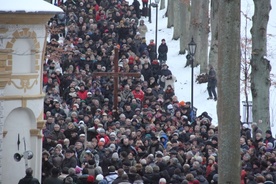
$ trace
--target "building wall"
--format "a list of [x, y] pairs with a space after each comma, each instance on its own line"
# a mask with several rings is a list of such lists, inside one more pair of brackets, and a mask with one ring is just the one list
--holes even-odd
[[[40, 179], [41, 175], [42, 134], [41, 130], [44, 124], [43, 115], [43, 109], [44, 95], [42, 92], [42, 72], [44, 59], [45, 43], [47, 34], [45, 24], [1, 24], [0, 27], [0, 183], [18, 183], [19, 179], [24, 177], [26, 166], [34, 168], [34, 177]], [[15, 153], [23, 154], [25, 150], [24, 139], [26, 144], [26, 150], [33, 151], [34, 157], [26, 162], [23, 158], [17, 163], [13, 157]], [[17, 144], [18, 137], [20, 141], [19, 147]], [[48, 20], [44, 17], [41, 21]], [[30, 18], [35, 15], [29, 15]]]

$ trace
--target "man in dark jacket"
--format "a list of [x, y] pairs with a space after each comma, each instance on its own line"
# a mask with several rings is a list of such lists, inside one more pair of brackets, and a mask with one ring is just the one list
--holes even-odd
[[51, 176], [47, 178], [46, 179], [44, 182], [44, 184], [63, 184], [63, 181], [62, 180], [58, 178], [59, 174], [59, 169], [57, 168], [53, 168], [51, 171]]
[[63, 160], [61, 168], [63, 169], [64, 167], [71, 168], [75, 168], [77, 165], [77, 160], [74, 154], [74, 151], [70, 149], [68, 149], [67, 151], [66, 149], [65, 158], [64, 160]]
[[212, 65], [209, 64], [209, 70], [208, 79], [208, 83], [207, 88], [209, 96], [207, 99], [209, 100], [210, 99], [214, 99], [215, 101], [217, 100], [217, 96], [216, 89], [215, 89], [217, 85], [217, 82], [216, 73]]
[[158, 48], [158, 59], [160, 62], [161, 63], [165, 63], [167, 60], [167, 56], [168, 48], [166, 44], [165, 39], [160, 40], [162, 41], [159, 47]]
[[20, 179], [20, 180], [18, 184], [39, 184], [41, 183], [37, 180], [39, 179], [37, 179], [32, 176], [33, 172], [32, 168], [27, 168], [25, 172], [26, 174], [26, 176], [24, 178]]

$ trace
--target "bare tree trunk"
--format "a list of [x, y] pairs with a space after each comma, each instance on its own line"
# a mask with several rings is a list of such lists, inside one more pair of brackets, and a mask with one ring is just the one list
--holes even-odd
[[180, 6], [180, 0], [173, 0], [173, 4], [174, 16], [174, 21], [173, 26], [174, 24], [173, 38], [171, 39], [176, 40], [178, 40], [179, 39], [181, 34], [180, 25], [180, 9], [179, 4]]
[[189, 32], [190, 14], [190, 0], [180, 0], [180, 23], [181, 27], [180, 44], [180, 49], [179, 54], [185, 54], [185, 50], [187, 50], [187, 46], [190, 40], [189, 39]]
[[160, 5], [160, 10], [166, 9], [165, 8], [165, 0], [161, 0]]
[[209, 19], [208, 20], [209, 14], [209, 0], [203, 0], [205, 1], [199, 0], [192, 0], [191, 7], [190, 29], [190, 33], [191, 37], [193, 37], [195, 42], [197, 43], [197, 50], [195, 55], [194, 66], [196, 66], [200, 64], [200, 73], [202, 73], [207, 72], [207, 68], [208, 48], [208, 43], [209, 23], [208, 25]]
[[167, 12], [168, 20], [167, 24], [167, 28], [169, 28], [173, 27], [174, 19], [174, 15], [173, 4], [174, 0], [169, 0], [168, 3]]
[[223, 184], [236, 184], [240, 183], [240, 172], [241, 174], [240, 165], [240, 146], [239, 142], [240, 134], [240, 71], [240, 12], [240, 0], [221, 0], [219, 3], [219, 12], [218, 45], [218, 96], [217, 109], [219, 126], [218, 127], [219, 136], [218, 147], [218, 183]]
[[217, 72], [218, 56], [218, 12], [219, 2], [216, 0], [211, 0], [211, 11], [210, 15], [211, 23], [211, 43], [209, 53], [209, 64], [211, 64], [215, 69]]
[[255, 11], [252, 20], [253, 20], [251, 32], [252, 36], [252, 50], [251, 69], [251, 83], [252, 101], [253, 105], [252, 107], [253, 117], [253, 121], [258, 122], [258, 120], [262, 120], [262, 123], [258, 125], [262, 130], [264, 132], [270, 128], [269, 99], [269, 90], [271, 83], [270, 78], [270, 74], [271, 68], [270, 61], [265, 58], [267, 53], [267, 26], [269, 18], [269, 13], [271, 9], [271, 0], [265, 0], [261, 1], [259, 0], [254, 0]]

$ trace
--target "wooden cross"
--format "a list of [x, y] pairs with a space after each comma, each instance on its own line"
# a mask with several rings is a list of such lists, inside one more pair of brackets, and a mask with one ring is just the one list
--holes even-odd
[[114, 60], [113, 59], [114, 65], [114, 72], [95, 72], [91, 75], [96, 76], [113, 76], [114, 80], [113, 86], [114, 85], [113, 103], [113, 109], [117, 110], [118, 104], [118, 89], [119, 77], [126, 76], [139, 77], [142, 75], [139, 73], [133, 73], [131, 72], [127, 73], [123, 72], [119, 72], [118, 62], [119, 58], [119, 50], [116, 46], [114, 49], [115, 53]]

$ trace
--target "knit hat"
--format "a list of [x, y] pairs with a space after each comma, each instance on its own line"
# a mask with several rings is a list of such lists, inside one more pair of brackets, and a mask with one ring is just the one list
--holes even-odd
[[87, 177], [87, 182], [91, 182], [91, 183], [95, 181], [95, 180], [94, 176], [90, 175]]
[[105, 143], [100, 141], [98, 144], [98, 146], [104, 146]]
[[119, 157], [118, 153], [116, 152], [112, 154], [112, 158], [114, 159], [118, 159]]
[[102, 174], [98, 174], [96, 177], [96, 180], [99, 181], [103, 180], [104, 178]]
[[267, 134], [273, 135], [272, 134], [271, 130], [267, 130], [266, 133]]

